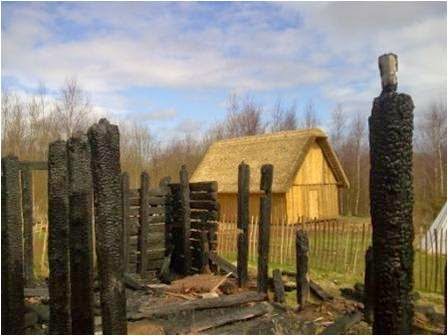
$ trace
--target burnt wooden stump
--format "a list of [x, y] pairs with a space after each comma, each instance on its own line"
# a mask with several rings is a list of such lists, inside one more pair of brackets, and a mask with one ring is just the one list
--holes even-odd
[[275, 301], [280, 303], [284, 303], [285, 301], [285, 290], [281, 272], [279, 269], [275, 269], [274, 271], [273, 269], [273, 282], [275, 298]]
[[2, 277], [1, 278], [2, 286], [1, 295], [2, 303], [1, 307], [2, 313], [2, 322], [1, 326], [2, 334], [24, 334], [25, 328], [24, 314], [25, 316], [24, 297], [23, 256], [23, 240], [21, 228], [22, 224], [20, 211], [19, 170], [19, 163], [17, 157], [12, 156], [2, 157], [1, 198], [2, 207], [1, 216], [2, 221], [1, 226]]
[[300, 309], [302, 309], [306, 303], [309, 297], [310, 286], [308, 276], [308, 260], [309, 242], [308, 237], [305, 231], [300, 229], [296, 233], [296, 268], [297, 266], [296, 279], [297, 303]]
[[92, 170], [94, 189], [96, 244], [100, 282], [100, 291], [102, 318], [103, 334], [127, 334], [125, 287], [123, 283], [124, 264], [123, 257], [122, 197], [120, 175], [121, 177], [119, 131], [117, 125], [111, 125], [106, 119], [102, 119], [90, 128], [88, 134], [90, 143], [92, 160]]
[[412, 160], [413, 114], [414, 105], [411, 96], [403, 94], [396, 93], [397, 84], [395, 74], [397, 67], [397, 60], [396, 55], [388, 54], [379, 58], [380, 69], [383, 82], [383, 90], [380, 96], [374, 99], [371, 115], [369, 119], [370, 153], [371, 162], [370, 179], [370, 194], [372, 225], [373, 229], [372, 236], [374, 258], [375, 298], [373, 333], [378, 334], [412, 334], [413, 307], [411, 299], [413, 276], [413, 263], [414, 255], [412, 243], [414, 236], [412, 220], [413, 206]]
[[94, 308], [93, 285], [94, 278], [93, 263], [93, 216], [92, 212], [93, 200], [93, 191], [91, 169], [90, 149], [87, 137], [84, 135], [79, 135], [68, 140], [67, 144], [68, 160], [69, 187], [70, 193], [69, 197], [70, 253], [71, 308], [72, 328], [72, 333], [77, 334], [94, 334]]
[[49, 334], [71, 334], [71, 316], [70, 301], [71, 289], [70, 282], [69, 249], [70, 244], [69, 233], [69, 192], [68, 175], [66, 141], [59, 140], [49, 144], [48, 163], [48, 246], [49, 280], [50, 312]]
[[258, 248], [258, 262], [257, 285], [257, 290], [260, 292], [267, 293], [268, 289], [268, 279], [269, 281], [268, 272], [269, 250], [271, 215], [272, 194], [271, 190], [273, 178], [273, 165], [269, 164], [266, 164], [261, 167], [261, 174], [260, 189], [266, 193], [260, 197], [260, 218], [258, 240], [259, 241]]
[[239, 231], [238, 236], [238, 244], [237, 248], [238, 252], [237, 262], [238, 284], [240, 288], [246, 286], [248, 277], [248, 260], [249, 238], [249, 193], [250, 169], [248, 165], [243, 162], [238, 166], [238, 211], [237, 226]]

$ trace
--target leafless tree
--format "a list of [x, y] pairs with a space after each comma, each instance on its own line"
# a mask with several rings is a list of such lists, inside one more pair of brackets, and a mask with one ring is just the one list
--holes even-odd
[[286, 130], [293, 130], [297, 128], [297, 122], [296, 111], [297, 113], [296, 103], [291, 104], [290, 108], [285, 108], [282, 103], [281, 99], [278, 99], [273, 109], [271, 118], [271, 131], [274, 132]]
[[301, 127], [304, 128], [311, 128], [318, 127], [319, 123], [320, 123], [318, 118], [316, 109], [313, 101], [311, 100], [310, 100], [305, 107], [303, 115], [303, 119], [301, 123]]

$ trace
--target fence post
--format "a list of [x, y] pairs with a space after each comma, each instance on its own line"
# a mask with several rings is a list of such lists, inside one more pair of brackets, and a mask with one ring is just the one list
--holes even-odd
[[371, 246], [369, 246], [365, 254], [365, 266], [364, 289], [364, 299], [363, 297], [364, 305], [364, 318], [366, 322], [371, 323], [373, 322], [374, 296], [374, 289], [375, 285], [374, 278], [374, 267], [373, 250]]
[[69, 223], [70, 245], [70, 272], [71, 294], [71, 308], [72, 330], [72, 334], [94, 334], [94, 327], [93, 266], [93, 244], [92, 237], [93, 233], [92, 212], [92, 190], [93, 192], [92, 182], [90, 152], [87, 136], [83, 135], [70, 138], [67, 143], [69, 187], [70, 192], [69, 197]]
[[303, 229], [299, 229], [296, 233], [296, 285], [297, 303], [302, 310], [307, 301], [309, 296], [309, 291], [308, 268], [308, 258], [309, 244], [308, 237], [306, 233]]
[[23, 238], [21, 228], [20, 199], [19, 184], [19, 162], [16, 156], [8, 156], [1, 159], [2, 168], [1, 185], [1, 202], [2, 206], [1, 217], [1, 248], [2, 256], [1, 271], [2, 275], [1, 280], [2, 286], [1, 295], [2, 303], [1, 307], [2, 313], [2, 334], [25, 334], [24, 315], [25, 315], [24, 298], [24, 282], [22, 269], [23, 251]]
[[412, 144], [413, 132], [413, 113], [414, 105], [411, 97], [406, 94], [398, 94], [396, 74], [397, 68], [397, 56], [393, 54], [387, 54], [379, 57], [379, 65], [382, 82], [382, 94], [374, 100], [371, 115], [369, 120], [371, 169], [370, 173], [370, 193], [373, 234], [373, 246], [375, 262], [375, 280], [376, 286], [373, 331], [374, 334], [408, 334], [412, 332], [413, 308], [411, 297], [413, 278], [413, 265], [414, 253], [412, 244], [413, 232], [412, 216], [413, 208], [412, 162], [413, 154]]
[[129, 222], [130, 198], [129, 191], [130, 193], [129, 180], [129, 174], [125, 171], [121, 176], [122, 203], [123, 229], [123, 252], [124, 272], [128, 272], [129, 270], [130, 241]]
[[101, 301], [103, 334], [127, 334], [126, 306], [126, 295], [123, 280], [123, 248], [122, 205], [120, 157], [119, 132], [118, 127], [109, 123], [106, 119], [101, 119], [98, 123], [91, 126], [88, 132], [92, 158], [92, 170], [94, 189], [96, 244], [100, 282], [100, 295]]
[[66, 141], [59, 140], [49, 144], [48, 163], [48, 232], [49, 285], [50, 309], [49, 334], [71, 334], [71, 322], [70, 299], [71, 290], [70, 283], [69, 250], [70, 241], [69, 236], [69, 192]]
[[238, 168], [238, 217], [237, 221], [238, 235], [238, 250], [237, 265], [238, 283], [239, 287], [243, 287], [247, 285], [248, 263], [249, 231], [248, 223], [249, 221], [249, 192], [250, 170], [249, 166], [242, 161]]
[[182, 228], [182, 246], [184, 258], [184, 263], [183, 268], [184, 274], [190, 273], [192, 263], [192, 259], [190, 247], [191, 222], [190, 215], [190, 194], [188, 172], [186, 168], [186, 165], [182, 165], [180, 172], [180, 212]]
[[271, 190], [273, 178], [273, 165], [269, 164], [266, 164], [261, 167], [261, 178], [260, 189], [266, 193], [260, 197], [260, 217], [258, 241], [258, 261], [257, 284], [257, 288], [259, 292], [267, 293], [268, 289], [268, 271], [269, 249], [271, 213], [271, 207], [272, 197]]
[[149, 209], [149, 174], [145, 171], [141, 173], [140, 197], [139, 218], [140, 225], [139, 238], [139, 250], [140, 250], [138, 266], [138, 271], [143, 278], [146, 277], [148, 268], [148, 251]]
[[24, 249], [24, 274], [26, 286], [31, 286], [34, 281], [33, 259], [33, 178], [32, 171], [29, 167], [23, 166], [21, 168], [22, 203], [23, 223]]

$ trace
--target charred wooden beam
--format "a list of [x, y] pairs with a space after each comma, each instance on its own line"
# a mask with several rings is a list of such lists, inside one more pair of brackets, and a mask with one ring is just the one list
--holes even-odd
[[369, 323], [372, 323], [373, 321], [374, 299], [375, 301], [374, 292], [375, 287], [374, 276], [374, 268], [373, 251], [370, 245], [366, 252], [365, 257], [365, 266], [364, 289], [364, 320]]
[[143, 278], [146, 277], [148, 269], [147, 264], [148, 259], [147, 252], [149, 247], [148, 245], [149, 221], [149, 201], [148, 197], [149, 187], [149, 176], [147, 172], [142, 172], [141, 176], [140, 199], [140, 207], [138, 208], [139, 214], [140, 229], [139, 234], [139, 252], [140, 250], [138, 265], [140, 274]]
[[232, 273], [232, 275], [236, 278], [238, 277], [237, 268], [237, 267], [225, 259], [221, 257], [214, 252], [210, 252], [210, 260], [221, 269], [225, 271], [227, 273]]
[[246, 286], [248, 277], [248, 259], [249, 237], [249, 193], [250, 169], [248, 165], [243, 162], [238, 167], [238, 210], [237, 226], [239, 230], [238, 237], [238, 252], [237, 261], [238, 283], [239, 287], [243, 287]]
[[180, 211], [182, 227], [182, 253], [184, 257], [184, 261], [183, 268], [184, 274], [188, 274], [190, 271], [192, 263], [192, 259], [190, 247], [190, 232], [191, 228], [190, 209], [190, 191], [188, 177], [188, 172], [185, 165], [182, 165], [180, 172]]
[[70, 243], [70, 266], [71, 300], [72, 333], [77, 334], [94, 334], [94, 307], [93, 284], [94, 280], [93, 259], [93, 216], [92, 212], [93, 202], [93, 187], [92, 182], [90, 149], [87, 137], [84, 135], [70, 138], [67, 143], [69, 183], [69, 221]]
[[267, 293], [268, 289], [268, 273], [269, 251], [270, 230], [271, 218], [272, 192], [271, 192], [273, 177], [273, 165], [269, 164], [266, 164], [261, 167], [261, 174], [260, 189], [264, 191], [265, 194], [260, 197], [260, 218], [258, 238], [258, 261], [257, 284], [257, 288], [259, 292]]
[[128, 272], [129, 263], [130, 247], [130, 236], [129, 215], [130, 204], [129, 189], [130, 191], [129, 184], [129, 174], [125, 171], [121, 176], [121, 184], [122, 200], [123, 232], [123, 252], [124, 272]]
[[69, 249], [70, 244], [69, 235], [69, 192], [67, 158], [66, 141], [59, 140], [50, 144], [48, 158], [48, 218], [49, 222], [48, 229], [49, 290], [50, 300], [50, 311], [49, 334], [71, 334], [71, 318], [70, 299], [71, 289], [70, 282]]
[[44, 161], [20, 161], [20, 169], [23, 170], [41, 170], [45, 171], [48, 170], [48, 162]]
[[297, 272], [296, 276], [297, 296], [297, 303], [302, 310], [308, 300], [309, 296], [309, 290], [308, 267], [308, 257], [309, 243], [307, 233], [303, 230], [299, 229], [296, 233], [296, 262]]
[[22, 203], [23, 225], [24, 247], [24, 272], [25, 282], [27, 286], [31, 286], [34, 282], [33, 253], [33, 187], [33, 179], [32, 170], [26, 166], [21, 168]]
[[280, 303], [284, 303], [285, 301], [285, 291], [284, 284], [283, 282], [281, 273], [279, 269], [275, 269], [274, 271], [273, 269], [273, 282], [275, 297], [275, 301]]
[[1, 185], [1, 202], [2, 206], [1, 217], [1, 244], [2, 260], [1, 264], [2, 272], [1, 280], [2, 284], [1, 296], [2, 302], [1, 306], [2, 314], [2, 319], [1, 328], [2, 334], [25, 334], [25, 324], [24, 317], [25, 313], [24, 298], [23, 257], [23, 239], [21, 227], [22, 225], [20, 209], [20, 181], [19, 162], [16, 156], [8, 156], [1, 159], [2, 168]]
[[371, 168], [370, 173], [370, 194], [372, 225], [373, 229], [372, 236], [374, 261], [375, 295], [373, 334], [407, 334], [412, 333], [413, 308], [411, 297], [413, 278], [413, 267], [414, 253], [412, 244], [414, 236], [412, 219], [413, 207], [412, 161], [413, 155], [412, 143], [413, 133], [413, 113], [414, 105], [412, 99], [409, 95], [396, 92], [397, 84], [396, 80], [397, 58], [395, 54], [386, 54], [379, 57], [379, 64], [382, 81], [382, 94], [374, 100], [371, 115], [369, 119]]
[[96, 241], [100, 281], [100, 297], [101, 301], [103, 334], [127, 334], [125, 287], [123, 283], [123, 257], [122, 196], [120, 178], [121, 174], [120, 161], [119, 131], [117, 126], [110, 124], [106, 119], [102, 119], [90, 128], [88, 134], [90, 143], [92, 159], [92, 169], [94, 188]]
[[332, 324], [325, 328], [321, 334], [324, 335], [332, 335], [345, 334], [347, 330], [362, 320], [362, 313], [358, 311], [353, 312], [355, 313], [345, 315], [339, 318]]

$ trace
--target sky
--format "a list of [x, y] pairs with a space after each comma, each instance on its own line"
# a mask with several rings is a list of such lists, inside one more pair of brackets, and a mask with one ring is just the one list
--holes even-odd
[[324, 129], [331, 127], [330, 112], [340, 103], [345, 113], [370, 113], [373, 98], [381, 92], [377, 59], [382, 53], [393, 52], [398, 55], [398, 90], [412, 95], [418, 113], [434, 101], [446, 101], [447, 57], [446, 2], [170, 2], [2, 2], [1, 25], [2, 48], [1, 70], [2, 89], [26, 95], [35, 93], [40, 84], [44, 84], [49, 96], [54, 96], [68, 78], [76, 78], [85, 91], [89, 93], [96, 114], [116, 120], [135, 120], [160, 137], [198, 135], [225, 116], [227, 100], [230, 94], [249, 96], [264, 107], [264, 119], [268, 119], [275, 103], [280, 100], [286, 105], [296, 103], [299, 113], [312, 100]]

